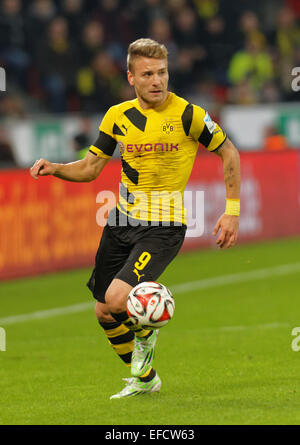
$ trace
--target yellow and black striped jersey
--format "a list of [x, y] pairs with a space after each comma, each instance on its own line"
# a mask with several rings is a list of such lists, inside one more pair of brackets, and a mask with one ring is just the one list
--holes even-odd
[[105, 115], [99, 128], [100, 132], [97, 141], [90, 148], [90, 152], [97, 156], [110, 159], [118, 143], [122, 161], [122, 167], [119, 200], [117, 206], [120, 212], [137, 219], [145, 221], [171, 221], [186, 224], [186, 212], [183, 206], [183, 194], [192, 169], [199, 143], [203, 144], [209, 151], [214, 151], [225, 141], [226, 135], [217, 123], [212, 121], [208, 113], [200, 107], [189, 103], [184, 99], [170, 92], [167, 99], [160, 107], [142, 110], [137, 99], [121, 103], [110, 108]]

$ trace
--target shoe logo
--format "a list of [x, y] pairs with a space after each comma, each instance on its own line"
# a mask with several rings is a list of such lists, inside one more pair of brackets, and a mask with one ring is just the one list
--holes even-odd
[[140, 281], [141, 277], [145, 275], [143, 273], [141, 276], [135, 268], [133, 271], [137, 276], [138, 277], [138, 281]]

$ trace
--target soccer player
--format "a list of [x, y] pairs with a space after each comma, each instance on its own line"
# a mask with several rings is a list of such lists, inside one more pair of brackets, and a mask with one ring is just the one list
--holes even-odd
[[97, 301], [95, 311], [98, 320], [114, 350], [131, 370], [131, 378], [125, 379], [125, 388], [110, 398], [120, 398], [159, 391], [161, 386], [161, 380], [152, 365], [157, 331], [142, 329], [131, 322], [126, 311], [127, 296], [133, 287], [144, 281], [156, 281], [181, 248], [186, 232], [185, 210], [182, 205], [182, 196], [191, 172], [199, 143], [219, 156], [223, 163], [226, 192], [226, 208], [214, 227], [213, 235], [218, 235], [216, 242], [220, 248], [229, 248], [236, 243], [238, 233], [240, 196], [240, 165], [238, 152], [221, 128], [213, 121], [205, 110], [168, 91], [168, 60], [166, 47], [150, 39], [140, 39], [130, 44], [128, 52], [128, 82], [135, 90], [137, 98], [109, 108], [101, 123], [99, 135], [84, 159], [66, 164], [52, 163], [44, 159], [37, 160], [31, 169], [31, 174], [36, 180], [40, 176], [53, 175], [67, 181], [88, 182], [96, 179], [111, 157], [118, 143], [122, 162], [121, 183], [117, 207], [110, 212], [96, 256], [95, 267], [88, 283], [89, 288]]

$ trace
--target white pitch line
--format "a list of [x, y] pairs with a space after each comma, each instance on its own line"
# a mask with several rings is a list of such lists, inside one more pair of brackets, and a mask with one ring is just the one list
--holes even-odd
[[[292, 274], [300, 271], [300, 263], [292, 263], [268, 268], [253, 270], [253, 271], [224, 275], [170, 286], [170, 288], [174, 294], [176, 294], [226, 285], [234, 283], [251, 281], [275, 276], [282, 276]], [[4, 326], [35, 320], [44, 319], [67, 314], [84, 312], [91, 309], [95, 303], [87, 302], [79, 304], [45, 310], [24, 314], [9, 316], [4, 318], [0, 318], [0, 326]], [[244, 326], [240, 327], [236, 327], [223, 327], [224, 330], [229, 329], [244, 329]]]
[[84, 311], [89, 310], [95, 305], [89, 301], [88, 303], [84, 303], [62, 307], [39, 311], [34, 312], [30, 313], [11, 316], [6, 317], [0, 319], [0, 326], [5, 326], [34, 320], [38, 320], [67, 314], [74, 313], [79, 313]]
[[240, 282], [244, 282], [251, 281], [259, 279], [264, 279], [275, 275], [282, 276], [298, 272], [300, 271], [300, 263], [294, 263], [290, 264], [286, 264], [268, 268], [254, 270], [252, 271], [233, 274], [229, 274], [196, 281], [189, 282], [180, 284], [174, 286], [170, 286], [171, 290], [177, 293], [202, 289], [213, 287], [222, 286], [229, 284]]
[[[237, 326], [239, 325], [232, 326], [228, 326], [216, 327], [215, 330], [223, 331], [227, 332], [234, 331], [241, 331], [251, 329], [269, 329], [286, 328], [290, 326], [290, 324], [285, 322], [276, 322], [272, 323], [268, 323], [255, 325], [245, 325]], [[211, 327], [208, 329], [213, 330], [215, 329]]]

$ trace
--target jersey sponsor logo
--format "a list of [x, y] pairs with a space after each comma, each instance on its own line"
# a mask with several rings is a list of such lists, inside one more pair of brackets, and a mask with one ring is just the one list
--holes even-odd
[[173, 120], [165, 120], [161, 127], [164, 134], [168, 135], [174, 132], [174, 125], [172, 121]]
[[203, 119], [206, 126], [210, 133], [212, 134], [216, 128], [216, 123], [211, 119], [210, 115], [206, 112], [205, 117]]
[[153, 144], [151, 143], [148, 143], [144, 144], [127, 144], [125, 150], [130, 153], [136, 152], [140, 153], [141, 152], [149, 152], [153, 151], [164, 152], [177, 151], [179, 150], [178, 143], [177, 144], [169, 143], [157, 143]]

